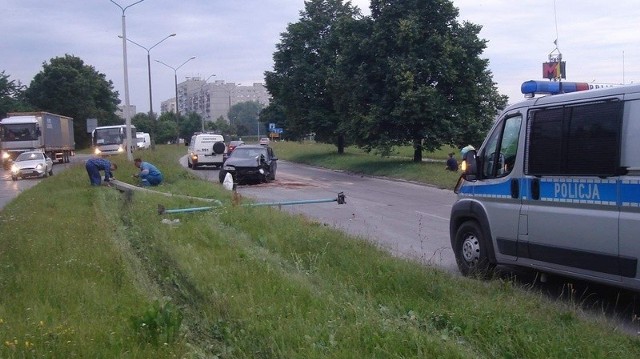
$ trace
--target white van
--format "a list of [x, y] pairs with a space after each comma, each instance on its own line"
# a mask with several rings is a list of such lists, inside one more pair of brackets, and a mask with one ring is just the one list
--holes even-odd
[[632, 289], [640, 290], [639, 258], [640, 248], [640, 140], [640, 84], [568, 93], [568, 90], [589, 89], [586, 83], [554, 83], [546, 81], [527, 81], [522, 86], [522, 93], [561, 92], [565, 93], [534, 98], [509, 106], [499, 117], [479, 150], [470, 150], [462, 163], [463, 173], [456, 187], [458, 198], [451, 211], [450, 238], [459, 269], [464, 274], [483, 274], [497, 264], [524, 266], [538, 270]]
[[140, 149], [146, 149], [150, 148], [151, 142], [149, 133], [141, 132], [137, 132], [136, 134], [137, 144], [137, 148]]
[[206, 133], [196, 133], [191, 138], [188, 149], [188, 167], [195, 169], [203, 165], [210, 165], [218, 167], [222, 166], [227, 152], [227, 147], [224, 141], [224, 137], [220, 134]]

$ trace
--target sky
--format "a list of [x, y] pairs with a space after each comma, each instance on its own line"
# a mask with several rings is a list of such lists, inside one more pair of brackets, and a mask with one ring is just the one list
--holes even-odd
[[[542, 80], [542, 63], [548, 61], [549, 54], [560, 52], [566, 64], [567, 81], [591, 82], [613, 84], [640, 82], [640, 8], [635, 0], [617, 0], [612, 3], [598, 0], [452, 0], [459, 11], [458, 22], [468, 21], [482, 26], [479, 37], [487, 41], [487, 47], [481, 57], [489, 60], [489, 67], [499, 92], [508, 96], [511, 103], [521, 100], [520, 85], [526, 80]], [[177, 71], [178, 83], [190, 77], [247, 85], [264, 81], [264, 72], [273, 69], [273, 54], [288, 24], [298, 22], [305, 0], [148, 0], [135, 4], [137, 0], [113, 0], [122, 7], [130, 6], [124, 11], [127, 38], [150, 50], [153, 106], [154, 112], [160, 112], [160, 102], [174, 97], [174, 70], [157, 62], [161, 61], [175, 68], [182, 65]], [[78, 57], [112, 82], [124, 105], [125, 99], [122, 36], [122, 9], [109, 0], [0, 0], [0, 13], [4, 14], [0, 26], [0, 69], [11, 79], [28, 85], [36, 74], [53, 58], [68, 54]], [[138, 112], [148, 112], [149, 106], [147, 51], [129, 42], [127, 48], [127, 65], [130, 104], [136, 106]], [[364, 14], [369, 15], [369, 0], [351, 0]], [[156, 44], [172, 33], [177, 35]]]

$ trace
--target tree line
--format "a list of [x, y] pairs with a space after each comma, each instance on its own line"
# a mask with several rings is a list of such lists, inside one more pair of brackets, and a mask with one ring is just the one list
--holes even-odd
[[450, 0], [370, 0], [370, 16], [365, 16], [347, 0], [308, 0], [297, 23], [290, 23], [276, 46], [273, 71], [265, 72], [266, 86], [273, 99], [261, 115], [285, 129], [288, 138], [302, 138], [313, 131], [316, 140], [335, 144], [341, 154], [345, 146], [353, 144], [369, 151], [388, 154], [394, 146], [411, 144], [414, 149], [414, 161], [421, 161], [423, 152], [437, 149], [444, 145], [460, 147], [470, 143], [479, 145], [500, 109], [507, 105], [507, 97], [498, 93], [486, 60], [480, 58], [487, 42], [478, 38], [481, 26], [467, 22], [458, 23], [458, 10]]
[[[4, 71], [0, 72], [0, 118], [5, 118], [7, 113], [41, 111], [59, 114], [74, 118], [74, 131], [76, 148], [85, 148], [90, 146], [91, 139], [86, 126], [86, 119], [97, 118], [99, 126], [116, 125], [124, 124], [124, 120], [115, 113], [120, 102], [118, 92], [113, 89], [113, 83], [91, 66], [84, 63], [80, 58], [68, 54], [61, 57], [52, 58], [49, 62], [43, 63], [43, 68], [32, 80], [29, 87], [13, 79]], [[188, 140], [194, 132], [202, 131], [202, 117], [196, 113], [181, 114], [179, 118], [172, 112], [165, 112], [156, 119], [154, 114], [140, 113], [133, 116], [132, 123], [138, 131], [151, 133], [153, 143], [174, 143], [178, 137]], [[235, 104], [229, 112], [229, 118], [234, 118], [236, 123], [231, 125], [221, 118], [205, 123], [205, 130], [218, 132], [230, 137], [254, 134], [256, 130], [257, 115], [262, 108], [260, 104], [252, 102]]]
[[[232, 138], [266, 131], [266, 124], [273, 123], [282, 128], [287, 139], [301, 139], [312, 133], [317, 141], [335, 144], [340, 154], [348, 144], [385, 155], [395, 146], [413, 145], [415, 161], [421, 161], [423, 151], [431, 151], [446, 145], [461, 147], [467, 144], [479, 145], [497, 114], [507, 103], [507, 97], [498, 93], [486, 60], [481, 58], [487, 42], [477, 37], [482, 27], [468, 22], [458, 23], [458, 9], [449, 0], [370, 0], [371, 15], [365, 16], [347, 0], [306, 0], [298, 22], [289, 24], [276, 47], [273, 70], [265, 72], [266, 86], [271, 96], [270, 104], [265, 108], [256, 103], [235, 104], [228, 113], [229, 123], [221, 118], [206, 123], [206, 130], [213, 130]], [[75, 118], [76, 147], [89, 146], [90, 136], [86, 130], [86, 118], [97, 118], [100, 125], [122, 124], [123, 120], [116, 115], [119, 97], [110, 80], [75, 56], [66, 55], [45, 62], [28, 87], [11, 79], [4, 71], [0, 75], [0, 116], [17, 111], [47, 111]], [[169, 112], [155, 118], [140, 112], [131, 119], [138, 131], [150, 132], [156, 143], [173, 142], [177, 136], [187, 139], [202, 128], [202, 119], [196, 112], [180, 115]]]

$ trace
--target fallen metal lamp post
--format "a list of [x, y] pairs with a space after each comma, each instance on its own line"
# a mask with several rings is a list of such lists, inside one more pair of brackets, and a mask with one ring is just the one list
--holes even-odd
[[[308, 204], [317, 203], [336, 202], [339, 204], [345, 204], [346, 202], [345, 196], [343, 192], [339, 192], [337, 198], [326, 199], [304, 200], [276, 202], [243, 204], [242, 206], [252, 207], [265, 206], [280, 206], [289, 205]], [[158, 214], [160, 215], [165, 214], [184, 213], [195, 212], [208, 211], [221, 207], [219, 206], [195, 207], [191, 208], [175, 209], [166, 209], [163, 205], [158, 205]]]

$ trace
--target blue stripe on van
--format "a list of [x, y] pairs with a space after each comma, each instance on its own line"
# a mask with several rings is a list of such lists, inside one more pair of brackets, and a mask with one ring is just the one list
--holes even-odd
[[[552, 202], [578, 203], [630, 207], [640, 207], [640, 180], [622, 180], [591, 178], [586, 179], [554, 178], [542, 178], [540, 182], [540, 200]], [[504, 182], [487, 184], [479, 182], [465, 184], [460, 190], [461, 195], [478, 197], [499, 198], [511, 198], [511, 186], [509, 180]], [[522, 199], [529, 200], [532, 178], [524, 178], [520, 181], [520, 194]]]
[[626, 207], [640, 207], [640, 181], [636, 180], [625, 180], [620, 183], [620, 190], [621, 206]]
[[509, 181], [504, 181], [504, 182], [488, 184], [474, 185], [466, 185], [461, 188], [460, 193], [464, 195], [468, 195], [477, 197], [500, 198], [511, 198], [511, 190]]

